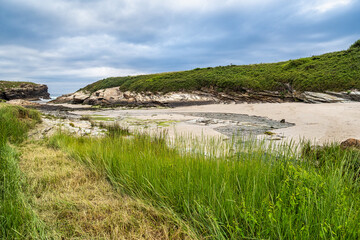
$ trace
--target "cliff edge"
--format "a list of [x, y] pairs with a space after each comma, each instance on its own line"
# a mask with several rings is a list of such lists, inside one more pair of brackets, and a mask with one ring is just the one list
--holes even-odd
[[40, 98], [45, 99], [50, 99], [50, 94], [48, 93], [48, 89], [47, 85], [33, 83], [31, 82], [20, 82], [4, 81], [0, 81], [0, 99], [7, 100], [19, 99], [34, 100], [39, 100]]

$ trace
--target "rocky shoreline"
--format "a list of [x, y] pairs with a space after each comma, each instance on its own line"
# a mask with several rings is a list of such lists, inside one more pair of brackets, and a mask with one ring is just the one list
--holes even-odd
[[132, 92], [128, 91], [124, 92], [117, 87], [113, 87], [96, 91], [92, 93], [84, 91], [78, 91], [74, 93], [63, 95], [52, 101], [52, 103], [84, 104], [106, 106], [136, 106], [151, 107], [155, 106], [170, 107], [211, 104], [218, 103], [273, 103], [294, 102], [317, 103], [332, 103], [343, 102], [360, 101], [360, 91], [354, 90], [343, 92], [327, 92], [323, 93], [313, 92], [298, 92], [290, 88], [285, 92], [269, 91], [257, 92], [249, 90], [243, 93], [233, 92], [226, 93], [222, 92], [218, 92], [212, 89], [202, 89], [201, 91], [181, 92], [158, 93], [146, 92]]

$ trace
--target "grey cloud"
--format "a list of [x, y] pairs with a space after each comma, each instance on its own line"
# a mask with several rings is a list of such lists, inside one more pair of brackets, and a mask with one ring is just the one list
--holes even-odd
[[249, 1], [241, 0], [226, 0], [222, 1], [212, 0], [154, 1], [136, 0], [71, 1], [61, 0], [46, 1], [32, 0], [2, 0], [0, 11], [0, 78], [11, 80], [30, 80], [49, 84], [52, 92], [65, 92], [74, 91], [91, 82], [110, 76], [192, 69], [197, 67], [279, 61], [312, 55], [346, 48], [360, 36], [356, 25], [360, 20], [359, 3], [349, 0], [345, 0], [346, 5], [334, 0], [314, 0], [312, 5], [307, 5], [305, 0], [294, 2], [282, 0]]

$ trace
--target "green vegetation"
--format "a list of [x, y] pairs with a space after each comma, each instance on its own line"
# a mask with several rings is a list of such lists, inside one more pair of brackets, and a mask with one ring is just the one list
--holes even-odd
[[88, 116], [91, 120], [96, 121], [113, 121], [116, 119], [112, 117], [108, 117], [103, 115], [91, 115], [89, 116]]
[[[358, 239], [360, 235], [360, 187], [358, 178], [360, 155], [358, 151], [342, 151], [338, 145], [330, 145], [323, 148], [315, 149], [305, 145], [301, 155], [293, 152], [293, 146], [270, 146], [255, 140], [237, 142], [235, 151], [230, 145], [223, 148], [222, 154], [210, 154], [219, 148], [219, 142], [211, 140], [206, 149], [200, 146], [206, 146], [195, 141], [192, 148], [180, 152], [181, 142], [177, 142], [170, 148], [162, 136], [152, 137], [141, 134], [135, 134], [128, 138], [128, 131], [115, 131], [104, 138], [76, 137], [64, 134], [58, 134], [50, 139], [50, 146], [58, 147], [70, 153], [73, 158], [83, 163], [94, 171], [106, 175], [113, 185], [126, 194], [152, 203], [154, 206], [173, 211], [177, 216], [185, 221], [200, 238], [209, 239]], [[190, 140], [185, 140], [186, 145]]]
[[[104, 176], [90, 170], [86, 167], [68, 157], [66, 153], [46, 146], [46, 141], [26, 141], [27, 131], [41, 121], [39, 112], [21, 107], [0, 103], [0, 239], [156, 239], [187, 239], [188, 233], [168, 212], [160, 212], [141, 201], [118, 194]], [[131, 135], [128, 131], [117, 126], [103, 125], [113, 134]], [[20, 149], [21, 154], [14, 149]]]
[[23, 84], [36, 85], [35, 83], [29, 82], [24, 82], [8, 81], [2, 81], [1, 79], [0, 84], [0, 90], [2, 90], [10, 88], [14, 88], [18, 87]]
[[173, 120], [155, 119], [143, 119], [131, 117], [126, 117], [123, 121], [123, 123], [128, 124], [126, 125], [138, 126], [142, 127], [147, 128], [151, 126], [164, 127], [168, 127], [172, 125], [178, 121]]
[[299, 91], [340, 91], [352, 89], [360, 89], [360, 39], [347, 50], [324, 54], [323, 55], [304, 58], [277, 63], [245, 65], [239, 66], [234, 65], [203, 68], [197, 68], [193, 70], [186, 71], [122, 77], [113, 77], [101, 80], [84, 87], [82, 90], [93, 92], [104, 88], [119, 87], [123, 92], [128, 90], [140, 92], [145, 91], [160, 92], [200, 90], [202, 88], [213, 88], [218, 91], [231, 92], [241, 92], [247, 89], [251, 89], [255, 91], [270, 90], [287, 91], [286, 84], [290, 84], [295, 89]]
[[353, 44], [350, 46], [349, 50], [359, 49], [360, 47], [360, 39], [358, 40]]
[[[360, 150], [343, 150], [336, 144], [319, 147], [304, 144], [298, 147], [285, 145], [277, 146], [253, 139], [226, 142], [214, 138], [197, 140], [186, 138], [168, 142], [163, 134], [154, 136], [138, 133], [132, 133], [118, 125], [99, 124], [110, 132], [104, 138], [77, 137], [60, 133], [43, 142], [57, 150], [38, 143], [22, 144], [21, 149], [26, 156], [22, 157], [21, 170], [27, 169], [24, 177], [18, 166], [19, 155], [13, 148], [26, 138], [26, 132], [40, 121], [40, 114], [35, 111], [0, 103], [0, 239], [27, 239], [72, 238], [82, 239], [101, 238], [140, 238], [144, 236], [151, 238], [162, 236], [173, 239], [195, 238], [206, 239], [360, 239]], [[112, 186], [123, 194], [112, 193]], [[72, 161], [67, 157], [67, 153], [78, 161]]]
[[43, 237], [43, 227], [41, 223], [28, 205], [26, 198], [23, 192], [23, 178], [18, 166], [19, 155], [8, 143], [18, 143], [24, 140], [28, 130], [40, 121], [40, 114], [33, 110], [28, 110], [22, 107], [12, 106], [0, 103], [0, 239], [37, 239]]
[[31, 128], [35, 126], [35, 124], [41, 122], [41, 117], [40, 113], [34, 110], [28, 109], [18, 106], [11, 105], [0, 103], [0, 144], [6, 144], [7, 140], [13, 143], [19, 143], [23, 141], [26, 137], [27, 131]]

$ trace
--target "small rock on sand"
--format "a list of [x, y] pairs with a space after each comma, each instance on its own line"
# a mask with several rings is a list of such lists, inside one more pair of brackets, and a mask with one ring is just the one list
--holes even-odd
[[360, 140], [352, 138], [350, 138], [346, 140], [341, 143], [340, 146], [343, 149], [347, 149], [352, 148], [359, 149], [360, 151]]

